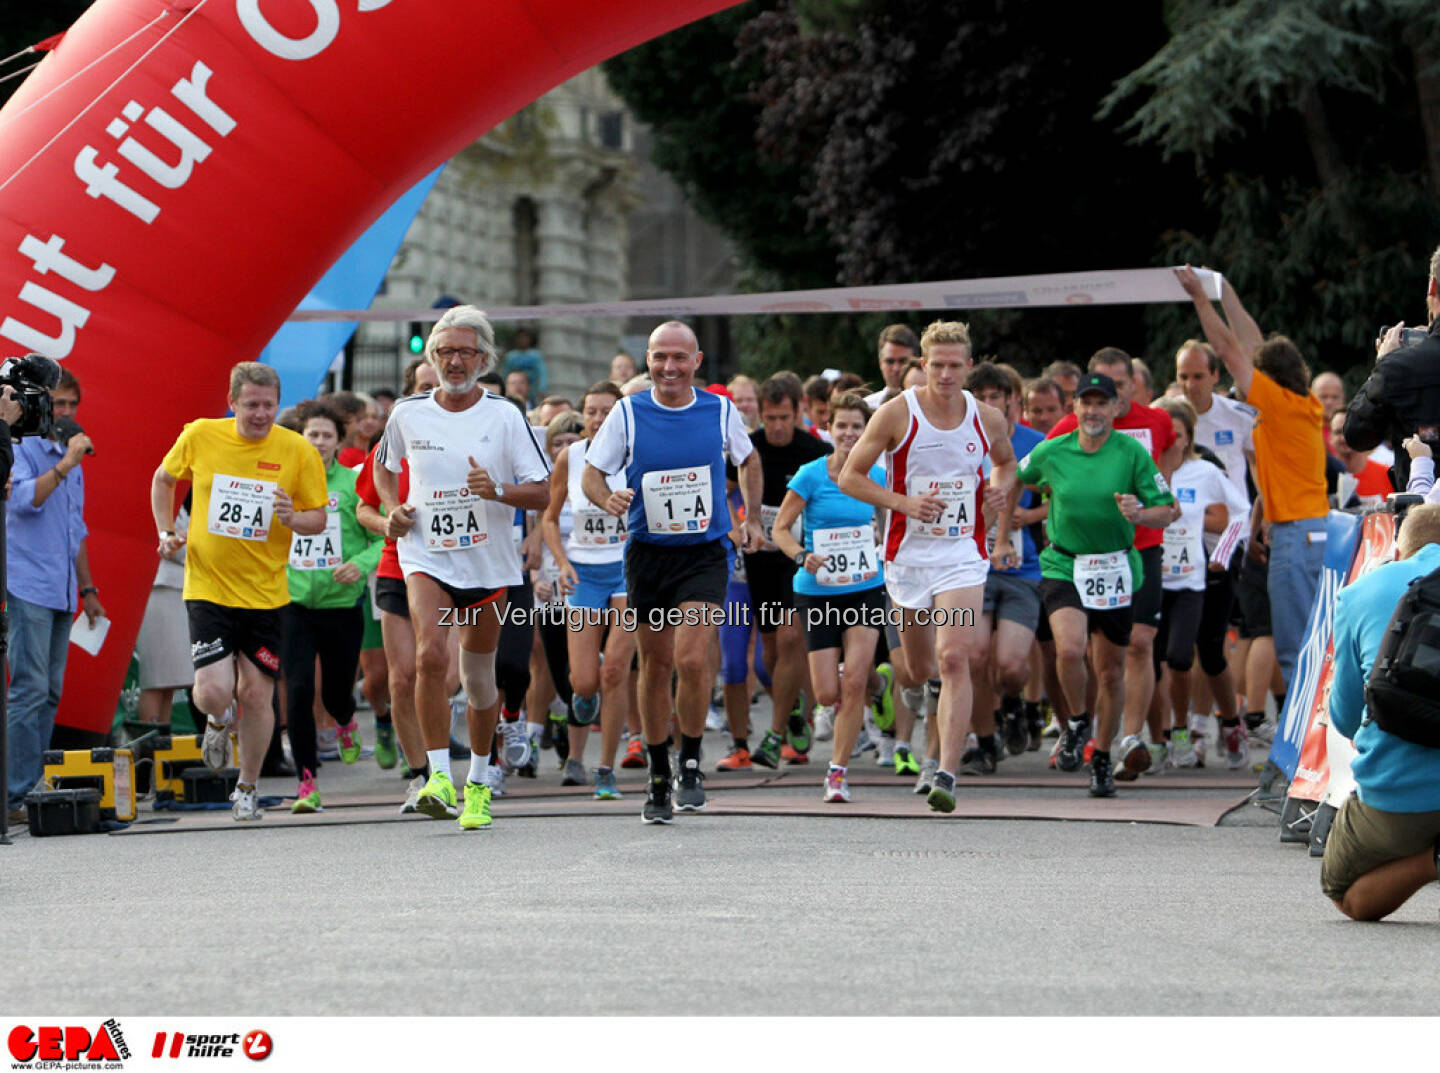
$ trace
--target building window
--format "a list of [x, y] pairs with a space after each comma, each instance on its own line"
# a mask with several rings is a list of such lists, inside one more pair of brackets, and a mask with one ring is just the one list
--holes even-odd
[[624, 120], [624, 114], [620, 111], [609, 111], [601, 114], [599, 118], [599, 142], [602, 148], [612, 150], [623, 150]]
[[539, 305], [538, 210], [533, 198], [523, 197], [516, 200], [512, 212], [512, 226], [514, 249], [514, 283], [515, 305]]

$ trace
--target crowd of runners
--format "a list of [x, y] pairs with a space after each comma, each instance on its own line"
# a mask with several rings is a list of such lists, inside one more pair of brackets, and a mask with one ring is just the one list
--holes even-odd
[[[462, 305], [442, 314], [388, 414], [343, 392], [279, 413], [280, 381], [268, 366], [243, 362], [230, 376], [231, 417], [189, 423], [154, 474], [151, 505], [165, 558], [185, 554], [184, 595], [207, 764], [224, 767], [238, 738], [235, 819], [258, 819], [257, 789], [282, 697], [297, 779], [293, 811], [322, 809], [317, 721], [332, 721], [338, 758], [353, 764], [370, 737], [375, 761], [408, 780], [402, 809], [483, 830], [508, 778], [534, 776], [550, 753], [565, 782], [617, 800], [617, 767], [646, 768], [645, 823], [706, 807], [704, 731], [728, 730], [729, 746], [711, 773], [823, 763], [815, 781], [826, 802], [850, 802], [857, 764], [907, 778], [933, 811], [954, 811], [958, 783], [992, 775], [1005, 758], [1048, 748], [1051, 767], [1089, 775], [1076, 789], [1109, 798], [1121, 783], [1174, 768], [1251, 766], [1251, 746], [1267, 749], [1318, 577], [1324, 517], [1334, 501], [1376, 496], [1372, 461], [1343, 444], [1343, 405], [1280, 336], [1265, 340], [1231, 291], [1217, 311], [1185, 270], [1204, 336], [1175, 346], [1176, 382], [1161, 391], [1142, 362], [1112, 345], [1032, 373], [976, 357], [983, 347], [958, 320], [886, 327], [877, 341], [879, 391], [852, 374], [804, 379], [791, 373], [705, 385], [697, 336], [680, 321], [653, 329], [640, 376], [622, 359], [577, 401], [548, 397], [533, 411], [503, 390], [493, 329], [481, 311]], [[376, 721], [361, 732], [354, 693], [360, 675]], [[188, 530], [177, 519], [176, 482], [189, 481]], [[751, 724], [752, 705], [768, 692], [770, 724]]]

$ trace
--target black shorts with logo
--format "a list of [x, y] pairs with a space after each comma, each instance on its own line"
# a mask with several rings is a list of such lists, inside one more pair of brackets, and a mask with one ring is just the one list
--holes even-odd
[[1101, 610], [1084, 608], [1079, 592], [1073, 581], [1065, 579], [1042, 578], [1039, 589], [1040, 598], [1046, 618], [1062, 607], [1084, 611], [1087, 617], [1087, 628], [1089, 633], [1100, 632], [1112, 643], [1121, 647], [1129, 646], [1133, 619], [1132, 607]]
[[731, 566], [725, 542], [721, 540], [685, 545], [666, 545], [630, 540], [625, 553], [625, 573], [629, 605], [642, 620], [652, 609], [671, 610], [687, 602], [708, 603], [724, 608]]
[[185, 600], [192, 644], [192, 663], [196, 670], [242, 653], [271, 678], [278, 678], [281, 669], [280, 656], [283, 632], [281, 608], [267, 609], [234, 608], [202, 600]]

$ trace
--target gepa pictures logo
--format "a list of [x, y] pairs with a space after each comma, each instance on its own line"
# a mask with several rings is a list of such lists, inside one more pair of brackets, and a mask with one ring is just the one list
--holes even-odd
[[46, 1025], [37, 1026], [17, 1025], [8, 1033], [7, 1042], [10, 1055], [19, 1063], [66, 1061], [70, 1063], [83, 1062], [87, 1063], [118, 1062], [131, 1056], [117, 1022], [111, 1019], [92, 1030], [84, 1026], [70, 1025], [66, 1026]]

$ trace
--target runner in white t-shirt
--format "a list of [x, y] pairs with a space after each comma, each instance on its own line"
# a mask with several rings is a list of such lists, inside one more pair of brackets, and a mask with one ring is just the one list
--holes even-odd
[[[508, 586], [521, 583], [521, 562], [510, 533], [515, 510], [539, 510], [548, 503], [548, 463], [514, 404], [477, 386], [478, 377], [494, 365], [498, 354], [489, 320], [474, 306], [449, 308], [431, 330], [425, 354], [442, 376], [437, 392], [399, 400], [392, 409], [374, 467], [375, 484], [405, 579], [416, 643], [416, 706], [431, 772], [416, 808], [435, 818], [454, 817], [458, 805], [449, 765], [450, 708], [445, 689], [448, 626], [460, 628], [460, 675], [468, 701], [467, 717], [472, 755], [460, 827], [471, 830], [490, 826], [490, 788], [485, 784], [499, 701], [495, 677], [495, 655]], [[409, 495], [399, 502], [398, 474], [409, 461]]]

